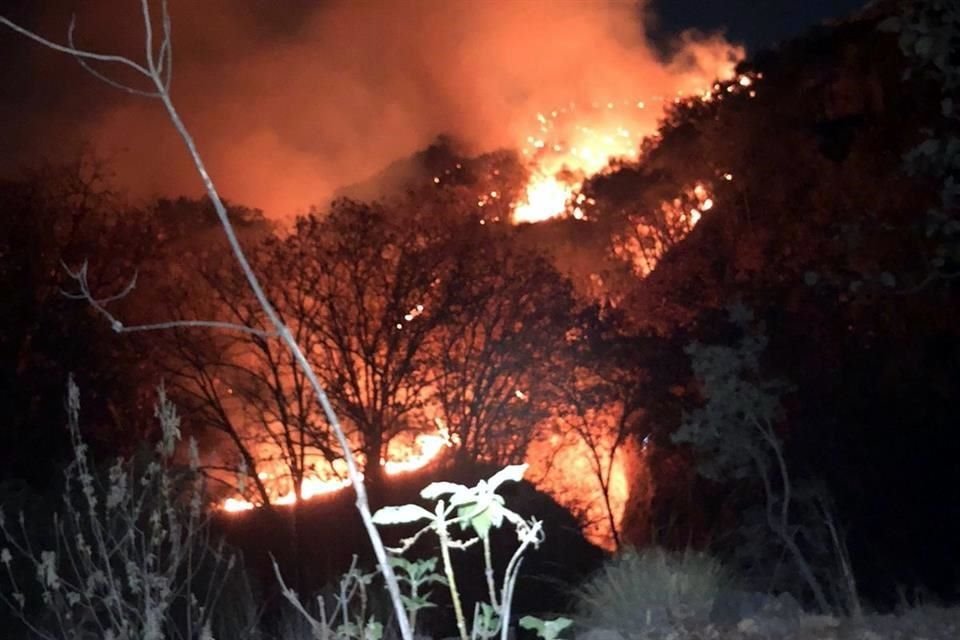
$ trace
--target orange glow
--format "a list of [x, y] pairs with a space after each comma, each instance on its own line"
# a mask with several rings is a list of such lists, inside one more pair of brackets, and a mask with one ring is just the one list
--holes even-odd
[[[521, 200], [513, 204], [513, 223], [533, 223], [568, 215], [577, 220], [589, 219], [589, 207], [597, 203], [579, 192], [585, 179], [606, 169], [613, 159], [636, 159], [641, 138], [655, 132], [656, 109], [649, 109], [651, 101], [597, 102], [584, 110], [573, 103], [550, 112], [536, 114], [539, 134], [528, 136], [523, 152], [530, 160], [532, 170]], [[614, 238], [613, 253], [629, 263], [640, 278], [651, 272], [662, 254], [688, 234], [717, 203], [712, 183], [703, 181], [690, 186], [674, 200], [661, 203], [658, 215], [666, 229], [655, 228], [644, 222], [635, 223], [632, 235]], [[562, 504], [587, 514], [592, 523], [596, 518], [596, 480], [583, 465], [591, 464], [584, 444], [564, 442], [560, 445], [566, 460], [559, 468], [578, 470], [569, 478], [551, 479], [547, 473], [541, 480], [541, 487]], [[406, 473], [424, 468], [452, 443], [440, 424], [438, 433], [418, 435], [411, 444], [392, 443], [382, 464], [387, 475]], [[307, 456], [307, 469], [301, 490], [304, 499], [340, 491], [349, 485], [343, 460], [329, 464], [318, 452]], [[285, 505], [296, 502], [296, 492], [280, 455], [265, 449], [258, 451], [260, 476], [273, 504]], [[617, 524], [622, 517], [628, 489], [622, 460], [616, 459], [609, 479], [611, 504]], [[743, 75], [726, 84], [715, 83], [709, 91], [694, 93], [706, 102], [755, 85], [757, 78]], [[591, 524], [585, 534], [600, 546], [609, 546], [609, 523]], [[231, 496], [220, 504], [224, 511], [234, 512], [252, 509], [256, 504], [240, 496]], [[550, 469], [543, 450], [537, 451], [535, 444], [527, 458], [534, 468]], [[500, 191], [492, 190], [479, 195], [476, 205], [483, 207], [502, 197]], [[402, 316], [404, 322], [412, 322], [425, 311], [419, 303]], [[717, 180], [733, 181], [732, 173], [718, 174]], [[661, 97], [652, 100], [661, 106], [672, 101]], [[405, 323], [397, 322], [396, 329], [402, 330]], [[438, 175], [433, 182], [442, 182]]]
[[[560, 108], [535, 114], [536, 132], [526, 136], [521, 147], [523, 155], [529, 160], [531, 169], [529, 180], [520, 199], [513, 204], [513, 222], [517, 224], [538, 222], [567, 215], [581, 220], [589, 217], [584, 207], [574, 201], [585, 180], [607, 169], [613, 160], [638, 160], [640, 142], [646, 137], [654, 135], [665, 107], [672, 103], [679, 103], [685, 95], [696, 96], [703, 102], [711, 102], [750, 88], [749, 96], [753, 97], [757, 77], [745, 74], [736, 75], [731, 67], [724, 76], [707, 89], [699, 89], [688, 94], [678, 91], [677, 97], [667, 100], [662, 95], [649, 100], [632, 100], [597, 102], [587, 106], [570, 103]], [[701, 207], [696, 217], [714, 205], [699, 191], [696, 196], [706, 207]], [[485, 205], [489, 198], [483, 195], [478, 202], [479, 207]], [[652, 103], [660, 108], [647, 109]]]
[[[412, 447], [393, 442], [389, 448], [387, 460], [380, 460], [386, 475], [396, 475], [421, 469], [437, 458], [445, 448], [451, 445], [450, 439], [443, 432], [435, 434], [418, 434]], [[346, 463], [342, 460], [337, 460], [330, 466], [334, 469], [324, 476], [315, 471], [303, 480], [301, 492], [304, 500], [337, 492], [349, 486], [350, 482], [346, 477]], [[278, 505], [289, 505], [297, 502], [296, 494], [292, 487], [288, 472], [280, 471], [276, 474], [263, 470], [258, 474], [271, 494], [271, 503]], [[225, 499], [220, 505], [222, 510], [228, 512], [237, 512], [251, 510], [257, 506], [254, 502], [236, 496]], [[261, 462], [261, 468], [274, 467], [278, 470], [282, 469], [282, 462], [275, 462], [271, 465], [269, 457]], [[327, 464], [318, 460], [311, 466], [322, 468], [320, 464]]]
[[[535, 223], [567, 215], [581, 221], [589, 218], [589, 208], [596, 202], [579, 192], [585, 180], [607, 169], [613, 160], [637, 160], [641, 140], [655, 134], [664, 108], [690, 94], [707, 103], [745, 90], [752, 98], [760, 75], [735, 75], [732, 70], [708, 89], [671, 97], [656, 96], [652, 99], [595, 102], [585, 107], [572, 103], [550, 111], [536, 114], [537, 133], [527, 136], [521, 152], [529, 160], [530, 176], [520, 199], [512, 204], [512, 223]], [[612, 541], [596, 479], [590, 468], [590, 451], [583, 442], [556, 434], [533, 445], [526, 460], [544, 472], [537, 484], [565, 506], [581, 514], [589, 524], [584, 534], [596, 544], [610, 548]], [[674, 200], [661, 203], [659, 215], [666, 229], [656, 229], [643, 222], [636, 222], [632, 234], [614, 238], [613, 250], [616, 255], [629, 263], [640, 278], [650, 273], [665, 251], [692, 231], [705, 214], [718, 206], [711, 183], [705, 180], [690, 186]], [[436, 434], [420, 434], [410, 444], [392, 442], [382, 465], [387, 476], [420, 470], [438, 457], [452, 443], [440, 424]], [[307, 456], [308, 471], [300, 489], [304, 499], [337, 492], [349, 485], [343, 460], [330, 464], [317, 453]], [[258, 450], [260, 475], [274, 504], [284, 505], [296, 502], [296, 493], [281, 457], [275, 452]], [[616, 527], [621, 523], [629, 490], [623, 451], [614, 459], [609, 481], [609, 497]], [[231, 496], [220, 503], [223, 511], [234, 512], [254, 509], [255, 503], [240, 496]], [[478, 195], [477, 206], [482, 208], [501, 198], [502, 191], [490, 190]], [[404, 322], [412, 322], [425, 311], [423, 305], [416, 305], [403, 316]], [[720, 173], [715, 179], [733, 181], [731, 173]], [[442, 179], [435, 175], [432, 182], [440, 184]], [[403, 330], [403, 322], [397, 322], [396, 329]]]
[[229, 512], [239, 512], [253, 509], [255, 505], [248, 501], [235, 498], [227, 498], [222, 505], [222, 510]]
[[637, 159], [640, 140], [645, 136], [655, 131], [657, 114], [653, 111], [645, 111], [646, 103], [630, 101], [608, 102], [583, 106], [572, 103], [548, 112], [536, 114], [537, 131], [535, 135], [527, 135], [521, 153], [530, 160], [531, 175], [521, 200], [515, 203], [513, 209], [513, 222], [517, 224], [537, 222], [569, 214], [578, 219], [586, 218], [582, 205], [572, 209], [575, 198], [585, 179], [605, 169], [613, 159]]
[[[615, 549], [601, 490], [591, 460], [592, 453], [583, 440], [572, 433], [562, 433], [555, 430], [531, 444], [526, 460], [540, 474], [531, 476], [531, 481], [540, 489], [546, 492], [585, 523], [584, 534], [588, 540], [608, 550]], [[420, 434], [415, 439], [415, 447], [398, 445], [391, 447], [390, 459], [382, 462], [386, 475], [397, 475], [421, 469], [437, 458], [452, 442], [441, 428], [438, 434]], [[622, 524], [630, 489], [627, 472], [629, 451], [621, 449], [615, 457], [609, 480], [609, 494], [615, 525], [619, 528]], [[304, 500], [334, 493], [350, 486], [349, 480], [339, 477], [323, 479], [317, 475], [304, 479], [302, 490]], [[261, 470], [259, 477], [268, 487], [276, 490], [270, 501], [276, 505], [290, 505], [296, 502], [295, 491], [283, 489], [289, 486], [289, 476]], [[259, 506], [255, 502], [236, 496], [225, 499], [220, 505], [222, 512], [237, 513], [255, 509]], [[345, 466], [342, 460], [337, 460], [332, 466], [345, 475]], [[611, 443], [601, 438], [599, 449], [602, 458], [603, 448]]]
[[566, 210], [568, 202], [572, 195], [573, 187], [561, 182], [556, 178], [549, 176], [535, 176], [526, 186], [525, 200], [514, 207], [513, 220], [515, 224], [540, 222], [563, 214]]
[[[659, 96], [644, 101], [598, 102], [584, 108], [572, 103], [548, 112], [536, 113], [537, 134], [528, 136], [521, 152], [529, 159], [531, 173], [520, 200], [513, 203], [512, 221], [516, 224], [535, 223], [566, 215], [578, 220], [589, 219], [589, 208], [596, 202], [579, 192], [585, 180], [605, 170], [616, 159], [637, 160], [640, 140], [656, 132], [657, 119], [665, 106], [676, 99]], [[580, 514], [588, 524], [584, 535], [600, 546], [611, 548], [612, 540], [596, 476], [591, 470], [590, 451], [582, 441], [557, 433], [533, 444], [526, 460], [543, 473], [535, 483], [563, 505]], [[635, 274], [642, 277], [650, 273], [671, 244], [683, 239], [702, 219], [704, 214], [719, 206], [710, 180], [691, 185], [673, 200], [661, 203], [659, 215], [666, 229], [656, 229], [643, 222], [636, 222], [631, 234], [614, 238], [613, 250], [616, 256], [630, 263]], [[383, 467], [387, 475], [405, 474], [425, 467], [453, 443], [440, 422], [436, 434], [420, 434], [410, 443], [391, 442]], [[307, 473], [300, 488], [304, 499], [334, 493], [349, 485], [343, 460], [328, 463], [318, 452], [307, 456]], [[277, 451], [258, 450], [260, 476], [274, 504], [289, 505], [297, 500], [289, 473]], [[614, 459], [609, 481], [609, 494], [616, 527], [621, 524], [629, 490], [625, 455], [621, 450]], [[759, 76], [735, 76], [731, 75], [706, 90], [690, 93], [707, 103], [747, 89], [752, 97]], [[223, 511], [238, 512], [255, 508], [255, 503], [239, 495], [226, 498], [220, 505]], [[478, 195], [477, 205], [482, 208], [501, 198], [502, 191], [490, 190]], [[403, 322], [412, 322], [425, 311], [423, 305], [415, 305], [402, 318]], [[730, 172], [718, 174], [714, 179], [730, 182], [734, 177]], [[401, 331], [405, 325], [399, 321], [395, 327]], [[442, 178], [435, 176], [432, 182], [439, 184]], [[517, 389], [517, 398], [525, 394]]]
[[421, 469], [437, 458], [443, 450], [451, 445], [450, 440], [443, 435], [427, 435], [421, 434], [416, 437], [417, 446], [413, 452], [392, 452], [391, 460], [381, 461], [386, 475], [393, 475], [415, 471]]
[[[615, 550], [615, 544], [595, 465], [594, 453], [598, 454], [601, 462], [605, 467], [609, 458], [609, 448], [613, 440], [613, 434], [602, 435], [602, 418], [595, 441], [596, 451], [592, 451], [582, 438], [572, 431], [562, 432], [554, 427], [547, 427], [546, 434], [532, 443], [527, 458], [532, 470], [531, 480], [537, 488], [549, 494], [583, 523], [583, 532], [587, 540], [609, 551]], [[630, 491], [627, 469], [629, 452], [622, 447], [616, 453], [607, 482], [610, 506], [615, 526], [620, 530], [622, 526]]]
[[[660, 204], [660, 209], [656, 216], [660, 221], [660, 225], [652, 225], [642, 216], [633, 224], [632, 233], [615, 236], [613, 243], [613, 251], [616, 256], [630, 264], [635, 275], [639, 277], [645, 277], [655, 268], [658, 261], [672, 245], [686, 237], [702, 219], [705, 213], [714, 209], [717, 205], [715, 197], [712, 193], [712, 186], [704, 182], [699, 182], [692, 187], [685, 189], [678, 197]], [[720, 177], [728, 181], [733, 178], [728, 172]]]

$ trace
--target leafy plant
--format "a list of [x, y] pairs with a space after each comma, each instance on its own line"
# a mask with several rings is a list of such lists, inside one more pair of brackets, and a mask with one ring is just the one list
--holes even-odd
[[309, 625], [312, 637], [317, 640], [326, 640], [333, 638], [340, 640], [381, 640], [384, 634], [383, 624], [368, 612], [368, 589], [378, 572], [363, 572], [358, 568], [356, 555], [354, 556], [349, 569], [341, 576], [335, 596], [333, 609], [328, 613], [327, 603], [321, 595], [316, 597], [316, 616], [314, 616], [300, 600], [297, 594], [285, 584], [276, 562], [273, 563], [276, 575], [285, 598], [300, 614]]
[[[438, 538], [445, 580], [452, 599], [459, 634], [462, 640], [494, 637], [498, 632], [503, 640], [507, 638], [511, 604], [522, 556], [529, 546], [537, 547], [543, 538], [542, 523], [534, 518], [528, 521], [505, 506], [505, 500], [496, 491], [504, 482], [521, 480], [528, 465], [509, 465], [473, 487], [447, 482], [432, 483], [421, 491], [421, 497], [436, 502], [432, 512], [418, 505], [412, 504], [384, 507], [374, 513], [373, 518], [378, 525], [392, 525], [425, 522], [424, 526], [411, 536], [403, 540], [400, 547], [389, 549], [393, 553], [399, 555], [407, 551], [428, 531], [432, 531]], [[469, 634], [452, 562], [451, 551], [467, 549], [479, 541], [482, 547], [489, 602], [479, 602], [475, 608]], [[491, 529], [500, 527], [506, 521], [514, 526], [519, 544], [507, 565], [498, 587], [493, 566], [490, 538]], [[450, 529], [454, 525], [468, 537], [455, 537]]]
[[433, 558], [411, 561], [401, 557], [394, 557], [389, 560], [396, 573], [398, 581], [407, 588], [408, 593], [402, 595], [403, 601], [408, 613], [410, 628], [415, 630], [417, 614], [420, 610], [436, 606], [429, 599], [431, 592], [421, 590], [432, 584], [447, 584], [446, 578], [436, 572], [437, 559]]
[[[460, 640], [479, 640], [499, 636], [503, 640], [508, 638], [511, 604], [523, 554], [531, 545], [537, 547], [543, 539], [542, 523], [535, 519], [526, 520], [506, 506], [504, 498], [496, 492], [504, 482], [521, 480], [528, 466], [524, 464], [508, 466], [472, 487], [450, 482], [433, 482], [421, 491], [421, 497], [435, 502], [433, 512], [417, 504], [383, 507], [373, 514], [373, 520], [378, 526], [426, 523], [412, 535], [403, 539], [399, 547], [387, 548], [391, 553], [390, 564], [406, 593], [402, 594], [409, 629], [416, 629], [416, 614], [422, 609], [434, 606], [424, 588], [434, 584], [444, 584], [450, 591]], [[366, 589], [376, 573], [364, 574], [357, 571], [355, 563], [343, 578], [335, 610], [328, 616], [323, 599], [318, 597], [318, 613], [315, 617], [302, 602], [297, 594], [284, 583], [278, 565], [274, 561], [274, 569], [285, 597], [307, 621], [315, 638], [326, 640], [331, 637], [359, 640], [380, 640], [383, 629], [366, 617]], [[470, 548], [479, 542], [483, 552], [488, 601], [476, 603], [469, 630], [450, 552]], [[519, 543], [498, 583], [495, 575], [490, 538], [491, 531], [502, 526], [505, 522], [513, 524]], [[439, 542], [443, 574], [437, 572], [437, 558], [412, 561], [402, 557], [424, 534], [433, 531]], [[547, 621], [525, 616], [522, 626], [536, 629], [545, 640], [553, 640], [569, 623], [564, 624], [563, 619]], [[351, 607], [354, 600], [359, 600], [359, 608]], [[343, 618], [339, 625], [333, 626], [338, 617]]]
[[[697, 469], [702, 476], [715, 480], [737, 480], [758, 482], [762, 485], [764, 500], [762, 508], [767, 530], [792, 560], [821, 611], [832, 611], [824, 584], [811, 560], [809, 549], [804, 547], [803, 540], [816, 538], [825, 533], [828, 540], [825, 545], [839, 573], [836, 583], [841, 584], [846, 606], [851, 613], [858, 614], [860, 607], [847, 550], [823, 491], [810, 491], [807, 487], [797, 486], [788, 466], [784, 444], [776, 429], [785, 414], [781, 399], [792, 387], [785, 381], [762, 376], [761, 358], [766, 348], [767, 338], [755, 330], [752, 311], [738, 303], [729, 308], [731, 322], [740, 329], [742, 336], [736, 346], [692, 344], [687, 349], [695, 374], [701, 385], [704, 402], [701, 407], [685, 415], [682, 424], [673, 435], [674, 442], [690, 444], [699, 457]], [[815, 503], [814, 517], [802, 518], [797, 515], [804, 503]]]
[[904, 157], [905, 170], [910, 174], [932, 178], [939, 183], [939, 203], [926, 211], [924, 235], [932, 243], [932, 252], [927, 257], [927, 275], [913, 290], [918, 290], [938, 279], [948, 280], [960, 277], [960, 217], [957, 212], [960, 199], [960, 97], [960, 65], [955, 54], [960, 38], [960, 10], [955, 3], [936, 0], [910, 0], [902, 3], [900, 14], [883, 21], [879, 26], [880, 30], [897, 33], [900, 48], [909, 65], [905, 77], [917, 76], [932, 82], [939, 91], [939, 112], [922, 132], [925, 138]]

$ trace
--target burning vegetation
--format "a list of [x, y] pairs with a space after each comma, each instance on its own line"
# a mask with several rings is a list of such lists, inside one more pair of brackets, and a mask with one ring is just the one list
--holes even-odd
[[[204, 105], [186, 99], [228, 193], [267, 210], [232, 206], [229, 213], [268, 299], [325, 390], [375, 504], [418, 482], [505, 465], [530, 465], [519, 498], [541, 490], [574, 530], [605, 551], [655, 542], [674, 547], [721, 545], [728, 561], [754, 581], [776, 574], [776, 589], [797, 589], [820, 608], [857, 606], [853, 571], [869, 571], [884, 588], [898, 570], [871, 569], [873, 541], [856, 532], [852, 555], [841, 542], [836, 514], [852, 508], [860, 523], [897, 518], [880, 489], [916, 494], [927, 486], [919, 469], [909, 491], [884, 484], [904, 451], [920, 456], [898, 422], [922, 429], [916, 406], [937, 426], [953, 420], [957, 312], [948, 283], [956, 277], [950, 251], [914, 233], [916, 203], [933, 201], [928, 189], [900, 172], [899, 157], [914, 141], [901, 124], [929, 117], [918, 90], [902, 91], [898, 64], [867, 18], [747, 64], [739, 50], [716, 38], [687, 37], [672, 57], [655, 55], [642, 33], [620, 32], [621, 4], [583, 21], [583, 3], [527, 5], [544, 25], [527, 39], [531, 12], [503, 17], [503, 3], [480, 3], [468, 24], [444, 3], [410, 3], [408, 18], [452, 27], [422, 43], [403, 33], [385, 38], [414, 69], [383, 70], [369, 51], [352, 61], [329, 47], [350, 48], [341, 26], [362, 17], [359, 37], [376, 39], [397, 14], [334, 3], [293, 28], [274, 61], [254, 44], [242, 78], [224, 76], [251, 94], [252, 133], [235, 140], [225, 109], [233, 90], [212, 87]], [[46, 381], [69, 358], [107, 371], [81, 384], [116, 388], [125, 405], [94, 399], [91, 420], [111, 439], [143, 409], [143, 380], [164, 379], [199, 442], [197, 466], [215, 488], [210, 505], [227, 530], [281, 515], [294, 553], [310, 519], [349, 503], [347, 463], [314, 388], [285, 338], [269, 331], [199, 332], [188, 322], [206, 317], [219, 327], [262, 327], [271, 321], [218, 238], [214, 211], [188, 197], [136, 206], [118, 197], [96, 163], [85, 162], [65, 172], [38, 173], [23, 182], [0, 184], [0, 205], [16, 213], [0, 247], [5, 283], [32, 276], [37, 286], [10, 307], [45, 311], [11, 316], [3, 345], [16, 380]], [[67, 350], [62, 326], [80, 326], [92, 345], [109, 344], [107, 331], [57, 297], [78, 284], [100, 294], [130, 327], [169, 318], [169, 331], [138, 334], [108, 352]], [[132, 147], [159, 143], [137, 107], [116, 103], [81, 128], [102, 146], [130, 138]], [[270, 101], [279, 61], [316, 61], [330, 52], [329, 69], [293, 68], [291, 94]], [[306, 99], [318, 89], [354, 109], [343, 121]], [[135, 264], [150, 296], [114, 296]], [[10, 394], [19, 429], [38, 421], [37, 406]], [[712, 478], [703, 458], [736, 457], [731, 478]], [[152, 183], [123, 162], [118, 177], [142, 195]], [[936, 274], [917, 273], [917, 255], [903, 238], [935, 256]], [[887, 464], [880, 473], [856, 457], [862, 441]], [[208, 71], [209, 59], [183, 71], [189, 89]], [[749, 420], [737, 448], [718, 431]], [[175, 160], [160, 178], [176, 189], [184, 184]], [[765, 440], [764, 455], [742, 460], [758, 432]], [[401, 78], [431, 78], [426, 96]], [[330, 205], [305, 210], [345, 183]], [[756, 533], [765, 521], [778, 537], [773, 544]], [[841, 569], [844, 582], [835, 592], [822, 588]], [[797, 566], [778, 574], [786, 548]], [[539, 54], [558, 41], [557, 60]], [[310, 49], [318, 33], [334, 43]], [[153, 435], [145, 428], [126, 447]], [[75, 270], [56, 277], [60, 261]]]
[[[440, 225], [421, 216], [345, 202], [326, 219], [301, 220], [291, 238], [273, 247], [282, 255], [267, 258], [261, 269], [286, 286], [276, 299], [289, 302], [298, 334], [316, 355], [331, 358], [329, 386], [335, 399], [344, 385], [353, 388], [340, 406], [345, 417], [373, 411], [387, 421], [414, 422], [416, 426], [357, 426], [358, 457], [367, 472], [386, 477], [443, 463], [443, 458], [495, 461], [521, 458], [533, 463], [536, 483], [581, 517], [590, 540], [615, 549], [631, 489], [625, 469], [640, 454], [626, 433], [631, 409], [616, 405], [567, 404], [560, 389], [590, 386], [586, 380], [537, 384], [523, 380], [537, 369], [526, 360], [541, 352], [522, 340], [532, 319], [554, 315], [559, 292], [531, 298], [545, 276], [525, 273], [530, 258], [488, 245], [484, 251], [495, 257], [488, 270], [463, 264], [462, 255], [473, 255], [457, 237], [467, 233], [471, 244], [515, 242], [505, 224], [529, 224], [562, 218], [588, 223], [596, 199], [583, 193], [585, 184], [613, 171], [640, 164], [643, 146], [652, 146], [655, 131], [641, 128], [650, 111], [696, 102], [707, 105], [743, 94], [755, 95], [755, 74], [733, 74], [690, 96], [625, 103], [593, 103], [588, 110], [571, 105], [537, 116], [539, 136], [529, 136], [517, 159], [450, 157], [431, 181], [451, 219]], [[239, 467], [239, 494], [225, 498], [221, 506], [228, 511], [248, 510], [259, 504], [283, 505], [348, 487], [345, 468], [332, 443], [316, 443], [317, 418], [299, 415], [295, 438], [288, 423], [298, 412], [273, 406], [260, 411], [275, 418], [256, 417], [253, 433], [270, 435], [262, 445], [251, 441]], [[653, 270], [658, 258], [686, 236], [715, 203], [705, 182], [698, 182], [679, 196], [632, 216], [626, 233], [612, 237], [611, 253], [641, 278]], [[288, 362], [285, 373], [275, 372], [271, 397], [289, 397], [302, 407], [314, 407], [294, 380], [297, 368]], [[324, 339], [335, 310], [359, 324], [376, 320], [368, 331]], [[249, 417], [220, 418], [220, 428], [245, 440]], [[409, 378], [382, 379], [389, 368], [424, 368]], [[278, 266], [284, 263], [302, 266], [305, 259], [312, 265], [308, 280]], [[460, 301], [448, 287], [485, 291]], [[425, 207], [417, 198], [433, 198], [427, 190], [397, 208]], [[379, 301], [390, 294], [408, 302], [385, 309]], [[384, 431], [371, 449], [362, 444], [371, 429]], [[345, 245], [325, 254], [323, 233]], [[251, 363], [248, 373], [276, 367], [262, 348], [268, 362]], [[237, 411], [247, 411], [254, 399], [246, 395], [236, 400]], [[516, 296], [528, 298], [525, 311], [504, 302]], [[576, 349], [577, 333], [568, 331], [560, 341]], [[370, 252], [369, 242], [386, 234], [385, 244]], [[468, 226], [494, 225], [478, 237]], [[370, 255], [376, 263], [359, 267], [362, 255]], [[514, 324], [487, 320], [507, 314]], [[463, 278], [467, 272], [476, 274], [469, 286]], [[470, 368], [491, 366], [481, 374]], [[464, 275], [451, 282], [451, 272]], [[392, 361], [402, 351], [406, 360]]]

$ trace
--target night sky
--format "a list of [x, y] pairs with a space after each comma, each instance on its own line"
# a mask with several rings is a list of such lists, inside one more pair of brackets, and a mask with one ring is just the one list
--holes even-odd
[[692, 27], [710, 31], [723, 29], [731, 40], [744, 42], [750, 51], [771, 46], [784, 39], [798, 35], [811, 26], [826, 20], [841, 18], [864, 6], [865, 0], [654, 0], [653, 8], [660, 21], [660, 27], [667, 31], [677, 31]]

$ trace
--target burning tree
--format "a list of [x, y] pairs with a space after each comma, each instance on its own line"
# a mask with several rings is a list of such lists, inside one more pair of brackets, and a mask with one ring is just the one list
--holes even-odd
[[458, 459], [517, 463], [523, 460], [537, 424], [548, 416], [556, 397], [551, 383], [558, 371], [550, 363], [552, 354], [562, 347], [574, 304], [570, 282], [561, 276], [546, 257], [517, 247], [512, 230], [487, 226], [480, 233], [460, 240], [464, 249], [459, 296], [437, 338], [435, 396], [439, 412], [454, 441]]
[[[336, 204], [326, 218], [308, 217], [298, 221], [296, 233], [277, 245], [272, 266], [275, 282], [289, 283], [276, 294], [278, 302], [313, 336], [310, 357], [320, 378], [331, 390], [331, 401], [350, 426], [353, 438], [363, 458], [366, 483], [375, 488], [380, 483], [381, 463], [391, 442], [405, 433], [425, 430], [424, 400], [432, 382], [427, 348], [432, 333], [445, 321], [459, 282], [450, 276], [449, 231], [439, 221], [422, 218], [415, 213], [405, 216], [381, 206], [342, 201]], [[290, 270], [302, 272], [299, 279]]]
[[[256, 268], [268, 278], [268, 295], [324, 382], [372, 487], [380, 483], [383, 472], [409, 467], [417, 448], [452, 446], [459, 461], [517, 462], [523, 459], [534, 425], [545, 416], [550, 403], [547, 358], [563, 341], [573, 303], [569, 285], [544, 257], [519, 248], [508, 225], [480, 225], [474, 216], [434, 212], [409, 200], [389, 206], [337, 201], [327, 216], [302, 217], [289, 237], [269, 237], [252, 252]], [[232, 483], [238, 471], [250, 472], [246, 498], [264, 504], [295, 501], [342, 485], [342, 456], [315, 406], [313, 393], [299, 368], [275, 338], [253, 334], [207, 336], [176, 329], [165, 335], [170, 345], [165, 365], [201, 422], [224, 434], [237, 457], [210, 466], [214, 476]], [[252, 323], [262, 319], [258, 303], [244, 292], [243, 277], [212, 254], [192, 271], [212, 295], [186, 295], [184, 316], [211, 315], [233, 323]]]
[[[631, 492], [637, 491], [640, 473], [631, 474], [627, 471], [631, 458], [643, 465], [643, 445], [649, 432], [645, 417], [656, 395], [653, 377], [643, 364], [663, 360], [655, 351], [664, 347], [660, 338], [633, 335], [625, 325], [623, 314], [613, 309], [603, 309], [595, 306], [581, 312], [576, 325], [568, 334], [565, 348], [554, 356], [555, 368], [562, 372], [551, 380], [556, 400], [551, 419], [544, 431], [546, 456], [553, 459], [544, 471], [544, 484], [568, 487], [570, 506], [579, 516], [591, 539], [609, 548], [618, 549], [623, 545], [622, 520]], [[568, 461], [577, 466], [579, 473], [571, 474], [565, 466], [560, 472], [561, 477], [554, 479], [553, 468]], [[585, 495], [593, 497], [588, 503], [582, 499]], [[641, 492], [650, 495], [648, 487]]]

